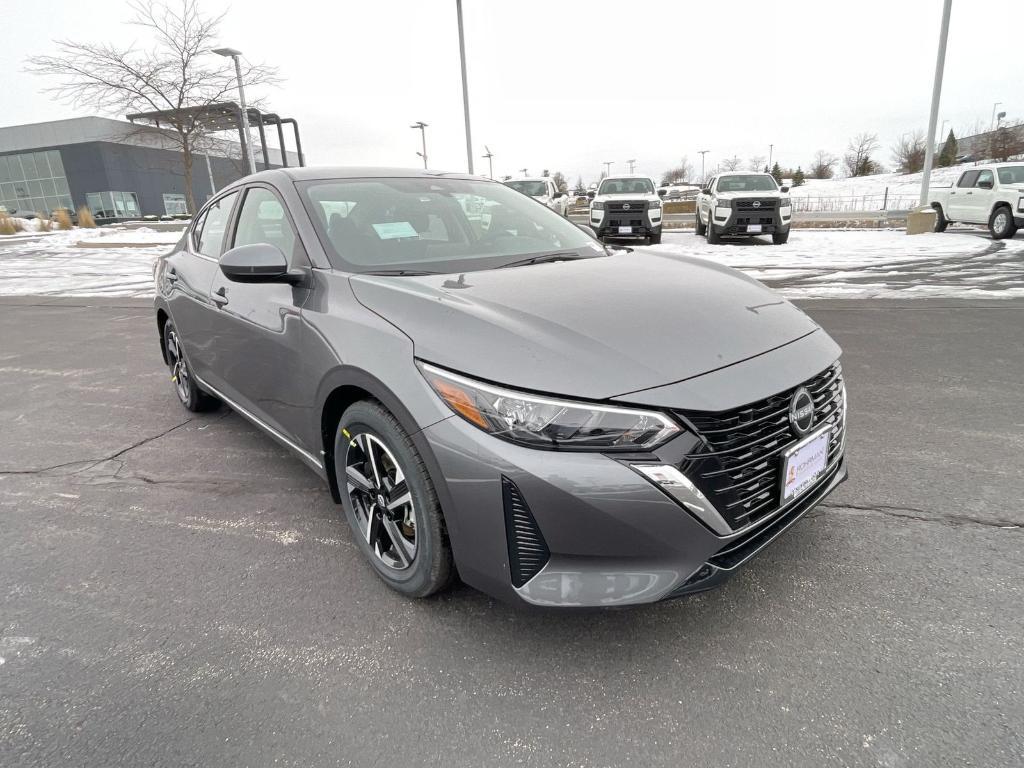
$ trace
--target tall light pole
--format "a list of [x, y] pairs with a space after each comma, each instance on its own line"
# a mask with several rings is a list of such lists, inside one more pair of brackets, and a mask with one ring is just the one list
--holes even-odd
[[626, 162], [629, 167], [629, 174], [633, 174], [634, 172], [636, 161], [635, 159], [631, 159], [626, 161]]
[[456, 0], [461, 68], [466, 140], [468, 173], [473, 174], [473, 163], [469, 105], [467, 74], [463, 24], [462, 5], [461, 0]]
[[995, 130], [996, 122], [996, 111], [999, 105], [1000, 107], [1002, 102], [995, 102], [993, 106], [991, 126], [991, 130]]
[[706, 179], [705, 170], [705, 156], [710, 150], [702, 150], [698, 152], [701, 156], [702, 160], [702, 170], [701, 177], [702, 187]]
[[769, 171], [771, 171], [772, 165], [773, 149], [774, 145], [770, 143], [770, 149], [768, 163], [768, 167]]
[[422, 121], [418, 121], [409, 127], [413, 129], [419, 129], [421, 132], [422, 148], [422, 152], [417, 152], [417, 154], [421, 156], [423, 160], [424, 168], [428, 169], [428, 162], [425, 138], [425, 129], [429, 125]]
[[493, 154], [487, 145], [485, 145], [486, 154], [481, 156], [488, 159], [489, 165], [489, 178], [493, 179]]
[[523, 175], [525, 178], [528, 174], [528, 169], [526, 168], [522, 168], [524, 169], [520, 169], [520, 171]]
[[610, 168], [614, 163], [614, 161], [605, 161], [602, 163], [605, 167], [605, 174], [606, 176], [610, 175]]
[[952, 0], [944, 0], [943, 11], [937, 55], [929, 120], [928, 135], [919, 201], [919, 205], [923, 208], [927, 205], [927, 201], [934, 158], [935, 142], [935, 137], [943, 76]]
[[256, 173], [256, 168], [253, 150], [251, 145], [250, 128], [248, 120], [247, 109], [240, 66], [240, 57], [242, 53], [236, 49], [224, 47], [223, 48], [213, 49], [213, 53], [233, 59], [236, 75], [239, 97], [242, 124], [244, 136], [244, 144], [243, 151], [245, 152], [250, 175]]

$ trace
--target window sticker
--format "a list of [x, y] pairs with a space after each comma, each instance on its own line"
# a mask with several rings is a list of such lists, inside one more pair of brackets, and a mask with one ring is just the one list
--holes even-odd
[[413, 226], [407, 221], [391, 222], [373, 224], [374, 229], [381, 240], [397, 239], [404, 238], [414, 238], [419, 236]]

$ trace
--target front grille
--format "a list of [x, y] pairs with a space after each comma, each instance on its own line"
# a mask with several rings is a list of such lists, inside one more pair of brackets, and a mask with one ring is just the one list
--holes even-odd
[[502, 476], [502, 488], [509, 556], [510, 579], [515, 587], [521, 587], [540, 571], [547, 562], [550, 556], [549, 550], [537, 524], [517, 485], [508, 478]]
[[733, 223], [738, 226], [755, 224], [766, 225], [771, 225], [775, 223], [775, 219], [771, 216], [763, 216], [759, 217], [753, 216], [748, 217], [737, 217]]
[[[681, 411], [679, 415], [692, 426], [703, 440], [701, 448], [684, 458], [681, 469], [700, 489], [735, 531], [776, 512], [780, 505], [781, 453], [799, 438], [790, 424], [788, 414], [794, 388], [742, 407], [720, 412]], [[802, 384], [812, 396], [815, 408], [814, 429], [826, 423], [832, 424], [828, 456], [829, 470], [817, 483], [827, 482], [842, 450], [844, 430], [842, 395], [843, 378], [840, 363], [836, 363]]]
[[[616, 212], [625, 211], [628, 213], [641, 212], [645, 210], [647, 206], [646, 201], [623, 201], [621, 202], [609, 202], [606, 204], [609, 211]], [[628, 210], [624, 207], [628, 205]]]
[[[775, 209], [777, 205], [777, 199], [738, 199], [733, 201], [733, 207], [740, 211], [771, 211]], [[759, 203], [759, 205], [754, 204]]]

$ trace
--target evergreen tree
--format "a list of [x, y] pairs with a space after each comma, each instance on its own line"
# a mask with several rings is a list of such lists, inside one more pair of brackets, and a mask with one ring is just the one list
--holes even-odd
[[781, 169], [777, 161], [773, 165], [771, 170], [771, 174], [779, 184], [782, 184], [783, 174]]
[[946, 167], [954, 165], [956, 161], [957, 153], [957, 142], [952, 128], [949, 133], [940, 153], [938, 160], [939, 166]]
[[797, 187], [803, 185], [805, 182], [805, 175], [801, 167], [798, 167], [792, 176], [792, 182], [791, 187]]

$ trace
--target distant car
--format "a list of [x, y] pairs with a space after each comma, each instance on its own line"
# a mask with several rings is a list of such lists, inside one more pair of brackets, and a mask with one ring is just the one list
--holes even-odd
[[697, 235], [705, 235], [709, 244], [719, 244], [723, 236], [746, 237], [770, 234], [774, 244], [779, 245], [788, 241], [792, 217], [792, 205], [788, 186], [779, 186], [774, 177], [766, 173], [724, 172], [712, 178], [697, 197], [695, 231]]
[[943, 232], [951, 222], [987, 225], [994, 239], [1012, 238], [1020, 228], [1024, 228], [1024, 163], [1018, 162], [981, 165], [964, 171], [951, 188], [930, 189], [928, 199], [930, 206], [937, 211], [936, 231]]
[[535, 199], [563, 216], [567, 216], [568, 198], [567, 194], [559, 191], [553, 180], [547, 176], [539, 178], [528, 178], [511, 180], [504, 183], [508, 186]]
[[650, 244], [661, 243], [662, 225], [662, 203], [653, 180], [647, 176], [612, 176], [603, 180], [592, 199], [589, 223], [602, 241], [609, 239], [647, 239]]

